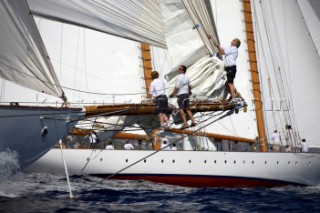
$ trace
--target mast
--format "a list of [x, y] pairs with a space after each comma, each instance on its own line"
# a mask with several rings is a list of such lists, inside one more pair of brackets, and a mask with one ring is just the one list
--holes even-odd
[[147, 98], [151, 98], [151, 94], [149, 94], [150, 86], [150, 85], [152, 81], [151, 73], [152, 73], [151, 55], [150, 52], [150, 45], [145, 43], [141, 43], [141, 47], [142, 57], [144, 72], [144, 76], [146, 88], [146, 96]]
[[263, 106], [262, 104], [261, 93], [259, 75], [257, 64], [255, 45], [253, 25], [252, 16], [251, 5], [250, 0], [243, 0], [243, 8], [245, 23], [247, 40], [249, 57], [250, 66], [252, 81], [253, 89], [254, 101], [256, 112], [257, 122], [258, 128], [258, 132], [261, 145], [261, 151], [266, 153], [267, 149], [267, 143], [265, 129], [263, 111]]

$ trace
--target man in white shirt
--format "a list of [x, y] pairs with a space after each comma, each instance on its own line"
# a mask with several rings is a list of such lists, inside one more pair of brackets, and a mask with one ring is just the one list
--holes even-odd
[[221, 47], [216, 41], [215, 42], [211, 36], [208, 36], [208, 38], [213, 40], [214, 44], [217, 48], [219, 52], [221, 55], [225, 55], [225, 70], [227, 73], [227, 79], [226, 86], [232, 98], [230, 103], [234, 103], [237, 102], [236, 99], [236, 94], [234, 84], [234, 80], [237, 71], [236, 60], [238, 56], [238, 49], [241, 45], [241, 41], [237, 38], [233, 39], [231, 42], [231, 46], [227, 47]]
[[308, 152], [309, 148], [308, 144], [305, 139], [302, 139], [301, 142], [301, 146], [302, 152]]
[[91, 131], [90, 135], [89, 136], [90, 143], [92, 144], [96, 143], [98, 139], [97, 136], [96, 132], [95, 131]]
[[172, 146], [171, 150], [174, 151], [178, 150], [177, 149], [175, 142]]
[[183, 124], [181, 128], [182, 129], [188, 128], [189, 126], [187, 122], [186, 116], [184, 111], [186, 111], [191, 120], [192, 121], [191, 126], [196, 126], [196, 123], [191, 111], [189, 107], [189, 92], [190, 94], [192, 88], [188, 76], [184, 73], [186, 73], [187, 67], [183, 65], [181, 65], [178, 71], [179, 75], [177, 76], [174, 90], [170, 96], [170, 98], [171, 98], [176, 95], [178, 96], [177, 103], [178, 101], [179, 111], [180, 115], [183, 121]]
[[169, 141], [168, 140], [162, 132], [161, 137], [161, 150], [170, 150], [170, 146], [167, 145], [169, 145]]
[[112, 143], [111, 142], [107, 144], [106, 149], [109, 150], [114, 150], [114, 147]]
[[151, 74], [153, 80], [150, 85], [150, 89], [149, 93], [152, 94], [152, 98], [154, 103], [155, 103], [155, 112], [158, 113], [159, 118], [161, 127], [169, 127], [169, 120], [166, 114], [168, 107], [168, 101], [167, 97], [165, 93], [165, 83], [161, 80], [159, 78], [159, 74], [157, 71], [153, 71]]
[[90, 146], [91, 148], [95, 148], [97, 143], [99, 142], [99, 140], [96, 132], [95, 131], [91, 131], [90, 135], [89, 136]]
[[274, 152], [279, 152], [280, 146], [280, 134], [276, 131], [278, 130], [274, 130], [274, 132], [271, 139], [273, 141], [273, 145], [272, 148]]
[[124, 149], [127, 150], [133, 150], [134, 148], [134, 146], [129, 142], [131, 141], [126, 141], [125, 146], [124, 144]]

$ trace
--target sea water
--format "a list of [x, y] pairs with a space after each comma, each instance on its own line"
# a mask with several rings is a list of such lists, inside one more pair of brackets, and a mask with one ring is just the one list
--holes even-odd
[[106, 180], [90, 176], [70, 176], [70, 182], [73, 198], [70, 198], [70, 193], [66, 177], [62, 175], [42, 174], [27, 174], [19, 172], [13, 175], [9, 178], [7, 176], [1, 180], [0, 187], [0, 212], [110, 212], [291, 212], [320, 212], [320, 206], [319, 202], [320, 194], [320, 187], [300, 187], [292, 186], [273, 188], [193, 188], [174, 186], [143, 181]]
[[18, 164], [17, 155], [9, 150], [0, 153], [0, 213], [13, 212], [121, 212], [236, 212], [320, 212], [320, 206], [319, 202], [320, 194], [320, 186], [310, 187], [303, 187], [291, 186], [272, 188], [196, 188], [182, 187], [143, 181], [111, 180], [85, 175], [70, 177], [70, 188], [65, 175], [59, 175], [35, 173], [24, 173], [20, 171]]

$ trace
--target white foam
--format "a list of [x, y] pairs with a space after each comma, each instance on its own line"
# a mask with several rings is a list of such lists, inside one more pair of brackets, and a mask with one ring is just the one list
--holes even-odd
[[0, 152], [0, 180], [5, 180], [9, 178], [13, 175], [20, 171], [19, 162], [18, 158], [19, 158], [18, 154], [16, 151], [12, 151], [9, 149], [8, 149], [5, 151]]

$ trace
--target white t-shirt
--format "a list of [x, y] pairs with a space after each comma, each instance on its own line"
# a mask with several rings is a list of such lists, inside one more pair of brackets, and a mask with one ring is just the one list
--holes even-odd
[[236, 65], [236, 60], [238, 56], [238, 48], [234, 46], [231, 46], [223, 48], [225, 53], [225, 66], [227, 67], [231, 66]]
[[308, 152], [309, 148], [308, 143], [306, 142], [301, 142], [302, 152]]
[[155, 97], [156, 97], [160, 95], [165, 95], [165, 83], [161, 80], [158, 78], [152, 81], [150, 85], [150, 89], [149, 94], [152, 94], [154, 98]]
[[90, 143], [96, 143], [97, 141], [97, 135], [93, 133], [92, 134], [91, 133], [89, 137]]
[[176, 79], [175, 87], [178, 88], [179, 88], [177, 95], [186, 94], [190, 93], [189, 92], [189, 85], [190, 81], [187, 75], [185, 74], [179, 74]]
[[129, 143], [127, 143], [124, 145], [124, 149], [129, 150], [130, 150], [134, 149], [133, 145]]
[[275, 144], [280, 144], [280, 136], [278, 132], [274, 132], [271, 139], [272, 139], [274, 145]]
[[114, 149], [113, 145], [107, 145], [106, 148], [108, 150], [114, 150]]
[[172, 146], [171, 150], [174, 151], [178, 150], [177, 149], [177, 147], [176, 146]]

